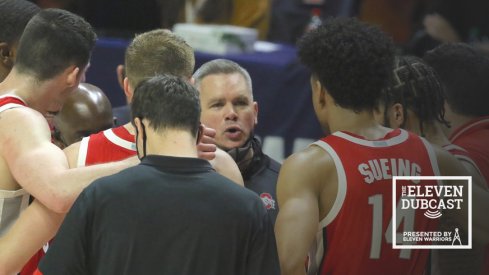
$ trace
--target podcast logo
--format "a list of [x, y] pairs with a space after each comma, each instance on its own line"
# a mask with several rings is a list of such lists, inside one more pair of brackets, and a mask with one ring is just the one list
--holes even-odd
[[[393, 216], [392, 221], [397, 227], [392, 227], [393, 249], [470, 249], [472, 245], [472, 194], [471, 177], [414, 176], [394, 176], [393, 181], [393, 193], [392, 202]], [[467, 217], [466, 223], [453, 222], [450, 216]]]

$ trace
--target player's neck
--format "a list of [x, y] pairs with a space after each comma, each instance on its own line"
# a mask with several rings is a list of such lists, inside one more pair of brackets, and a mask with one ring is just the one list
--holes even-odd
[[44, 114], [47, 110], [46, 111], [46, 107], [51, 102], [45, 102], [42, 98], [46, 93], [55, 89], [60, 89], [55, 81], [41, 81], [27, 74], [19, 73], [14, 69], [0, 85], [0, 95], [9, 94], [14, 95], [21, 98], [29, 107], [38, 111]]
[[336, 107], [330, 113], [328, 119], [329, 129], [331, 133], [338, 131], [344, 131], [352, 133], [366, 138], [371, 140], [383, 138], [388, 131], [392, 130], [384, 127], [377, 123], [375, 119], [372, 111], [368, 111], [354, 112], [353, 110]]
[[134, 136], [135, 134], [135, 129], [131, 122], [130, 122], [128, 123], [127, 123], [124, 125], [123, 126], [130, 134]]
[[422, 134], [421, 131], [418, 126], [418, 130], [415, 133], [426, 138], [430, 143], [442, 146], [449, 144], [449, 140], [448, 139], [443, 132], [442, 127], [439, 122], [431, 122], [429, 123], [423, 123], [423, 130]]
[[35, 87], [39, 85], [34, 78], [26, 76], [27, 75], [17, 73], [15, 70], [12, 70], [7, 76], [4, 81], [0, 83], [0, 94], [11, 94], [20, 97], [26, 101], [33, 96], [31, 92]]
[[197, 154], [196, 141], [194, 137], [187, 131], [182, 130], [166, 129], [160, 132], [156, 132], [146, 127], [147, 142], [146, 155], [161, 155], [179, 157], [184, 157], [197, 158]]
[[448, 130], [447, 132], [449, 136], [450, 135], [453, 134], [457, 129], [469, 122], [476, 118], [475, 117], [463, 115], [461, 114], [451, 112], [449, 116], [447, 116], [447, 120], [449, 121], [451, 126]]

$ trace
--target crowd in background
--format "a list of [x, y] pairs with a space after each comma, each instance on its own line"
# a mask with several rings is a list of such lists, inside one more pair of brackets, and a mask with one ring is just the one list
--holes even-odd
[[432, 48], [442, 42], [466, 42], [476, 44], [487, 50], [489, 41], [489, 21], [486, 16], [489, 12], [489, 5], [488, 1], [427, 0], [316, 0], [157, 0], [145, 1], [127, 0], [123, 1], [113, 0], [32, 0], [42, 7], [54, 7], [66, 9], [81, 15], [92, 24], [100, 35], [132, 37], [134, 33], [141, 32], [161, 27], [171, 29], [175, 23], [184, 22], [234, 25], [258, 29], [260, 39], [274, 42], [295, 44], [297, 40], [307, 30], [312, 18], [316, 16], [323, 20], [332, 16], [357, 17], [361, 20], [376, 25], [393, 37], [395, 43], [403, 48], [406, 53], [420, 56], [428, 49]]

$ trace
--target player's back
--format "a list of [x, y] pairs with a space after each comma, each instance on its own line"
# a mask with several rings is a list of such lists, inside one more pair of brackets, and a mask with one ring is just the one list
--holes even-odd
[[[336, 199], [329, 213], [320, 223], [315, 245], [311, 250], [309, 261], [309, 274], [422, 274], [426, 266], [428, 250], [393, 250], [392, 242], [392, 176], [431, 176], [439, 174], [435, 156], [427, 142], [411, 133], [398, 129], [389, 133], [382, 139], [370, 141], [346, 132], [337, 132], [315, 143], [326, 151], [332, 158], [336, 167], [338, 182], [338, 190]], [[436, 228], [437, 223], [423, 217], [422, 212], [401, 212], [398, 208], [396, 231], [431, 231]], [[398, 200], [402, 192], [398, 187], [396, 196]]]

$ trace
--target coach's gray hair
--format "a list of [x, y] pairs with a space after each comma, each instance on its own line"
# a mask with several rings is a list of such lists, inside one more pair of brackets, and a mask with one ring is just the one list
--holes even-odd
[[235, 62], [225, 59], [217, 59], [204, 63], [193, 75], [195, 82], [195, 88], [199, 89], [202, 79], [209, 75], [220, 74], [229, 74], [238, 73], [242, 75], [248, 87], [251, 94], [251, 98], [253, 98], [252, 82], [248, 71]]

